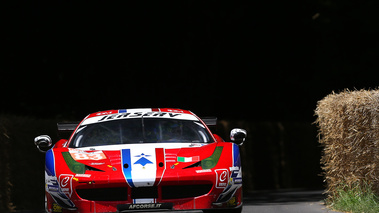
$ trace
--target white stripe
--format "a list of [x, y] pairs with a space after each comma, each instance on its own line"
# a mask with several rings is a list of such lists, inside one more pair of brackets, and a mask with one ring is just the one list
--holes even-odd
[[135, 187], [153, 186], [156, 178], [156, 159], [155, 148], [153, 147], [148, 146], [146, 147], [136, 147], [132, 149], [130, 149], [131, 155], [131, 160], [132, 166], [131, 168], [132, 180]]

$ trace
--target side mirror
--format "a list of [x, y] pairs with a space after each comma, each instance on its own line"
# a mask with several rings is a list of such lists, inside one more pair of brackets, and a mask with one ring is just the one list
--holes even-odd
[[52, 144], [52, 139], [47, 135], [42, 135], [40, 136], [39, 136], [34, 139], [34, 143], [37, 147], [40, 152], [45, 152], [51, 148]]
[[245, 140], [245, 139], [247, 136], [247, 131], [243, 129], [237, 128], [233, 128], [235, 129], [232, 129], [230, 133], [230, 137], [231, 141], [239, 145], [242, 145]]

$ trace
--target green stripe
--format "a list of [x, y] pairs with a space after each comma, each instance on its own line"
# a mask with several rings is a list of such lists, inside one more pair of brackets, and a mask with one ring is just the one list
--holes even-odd
[[79, 162], [75, 161], [72, 157], [69, 152], [62, 152], [62, 155], [64, 159], [65, 160], [67, 165], [73, 173], [80, 174], [84, 174], [85, 172], [85, 165]]
[[201, 166], [203, 170], [207, 169], [211, 169], [215, 167], [217, 164], [222, 152], [223, 148], [222, 146], [217, 146], [215, 149], [214, 153], [209, 157], [201, 161]]
[[185, 162], [185, 158], [183, 157], [177, 157], [177, 161], [180, 162]]

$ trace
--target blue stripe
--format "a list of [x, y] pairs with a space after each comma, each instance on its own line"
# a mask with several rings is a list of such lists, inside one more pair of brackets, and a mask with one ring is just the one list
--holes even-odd
[[119, 109], [118, 113], [119, 112], [120, 113], [124, 113], [128, 111], [125, 109]]
[[48, 175], [51, 176], [55, 176], [54, 155], [52, 149], [51, 149], [46, 152], [45, 161], [45, 169]]
[[233, 162], [233, 166], [236, 166], [241, 167], [241, 163], [240, 156], [239, 146], [237, 144], [233, 144], [233, 158], [234, 156]]
[[[128, 183], [130, 187], [134, 187], [133, 181], [132, 180], [131, 169], [132, 163], [131, 165], [130, 149], [124, 149], [121, 151], [122, 157], [122, 163], [123, 173], [125, 177], [125, 178]], [[125, 168], [124, 164], [128, 164], [128, 166], [129, 167]]]

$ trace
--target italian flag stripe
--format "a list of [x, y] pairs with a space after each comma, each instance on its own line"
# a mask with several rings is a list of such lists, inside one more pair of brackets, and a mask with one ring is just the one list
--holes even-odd
[[200, 161], [200, 160], [199, 156], [195, 156], [191, 157], [177, 157], [177, 161], [180, 162], [191, 162]]

